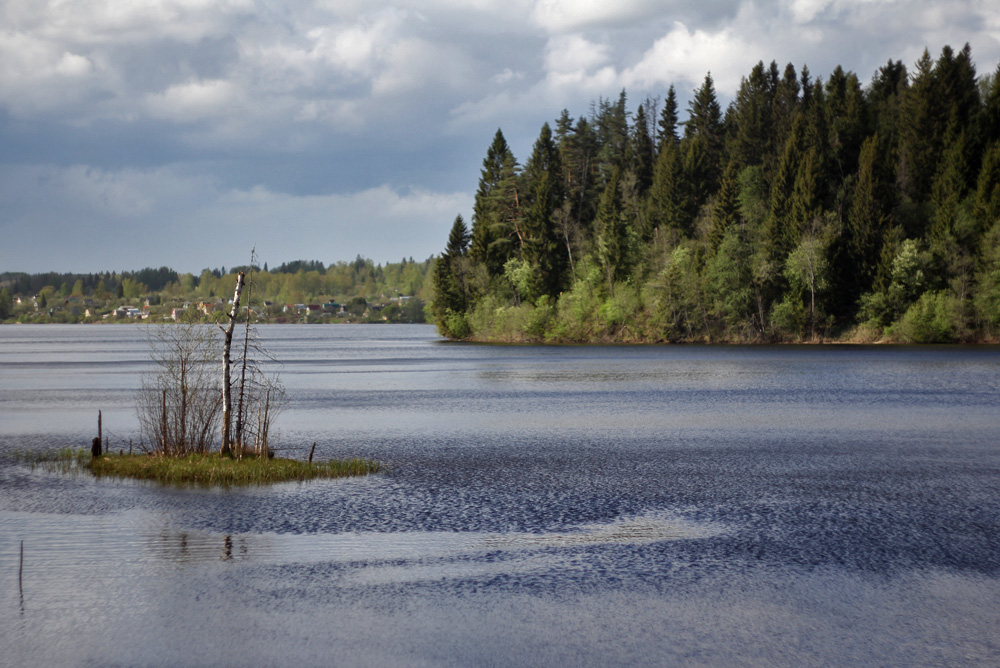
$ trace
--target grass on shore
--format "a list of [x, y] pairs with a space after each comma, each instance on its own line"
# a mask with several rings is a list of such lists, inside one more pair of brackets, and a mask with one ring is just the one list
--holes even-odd
[[277, 457], [269, 459], [247, 457], [237, 460], [214, 453], [172, 457], [147, 454], [108, 454], [92, 460], [88, 450], [67, 448], [57, 451], [34, 453], [19, 453], [17, 460], [65, 473], [85, 469], [100, 477], [114, 477], [156, 481], [165, 484], [190, 484], [202, 486], [259, 485], [290, 481], [301, 481], [317, 478], [334, 478], [365, 475], [381, 472], [382, 468], [378, 462], [360, 459], [322, 461], [313, 463]]
[[134, 455], [107, 455], [92, 460], [85, 465], [94, 475], [158, 481], [165, 484], [226, 485], [258, 485], [318, 478], [334, 478], [372, 474], [381, 471], [380, 463], [363, 459], [335, 460], [314, 463], [277, 457], [272, 459], [247, 457], [238, 460], [213, 454], [194, 454], [182, 457], [169, 457], [144, 454]]

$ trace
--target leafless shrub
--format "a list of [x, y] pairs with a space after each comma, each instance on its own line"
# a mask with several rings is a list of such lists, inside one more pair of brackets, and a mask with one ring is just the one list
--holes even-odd
[[155, 369], [144, 375], [136, 399], [136, 406], [143, 444], [157, 454], [180, 456], [191, 453], [205, 453], [212, 449], [221, 416], [221, 394], [216, 373], [221, 348], [211, 327], [192, 322], [157, 326], [149, 328], [148, 338]]

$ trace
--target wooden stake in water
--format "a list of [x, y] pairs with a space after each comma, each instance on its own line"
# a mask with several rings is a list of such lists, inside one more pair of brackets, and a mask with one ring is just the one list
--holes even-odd
[[22, 610], [23, 612], [23, 569], [24, 549], [23, 538], [20, 542], [20, 549], [19, 572], [19, 592]]

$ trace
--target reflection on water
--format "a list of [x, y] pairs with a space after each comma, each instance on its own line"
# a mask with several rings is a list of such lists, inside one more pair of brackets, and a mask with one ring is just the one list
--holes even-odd
[[[99, 408], [115, 450], [135, 434], [131, 397], [148, 362], [141, 327], [0, 327], [0, 664], [23, 666], [327, 665], [388, 666], [996, 666], [1000, 661], [1000, 445], [1000, 350], [994, 348], [786, 347], [548, 347], [446, 345], [427, 327], [267, 327], [263, 333], [279, 359], [291, 402], [278, 425], [285, 454], [305, 456], [314, 441], [318, 457], [362, 456], [383, 460], [392, 473], [372, 477], [225, 490], [187, 489], [69, 475], [17, 462], [15, 451], [89, 445]], [[25, 546], [23, 584], [18, 579], [21, 539]]]
[[384, 562], [449, 558], [471, 558], [486, 552], [580, 547], [606, 544], [639, 545], [671, 540], [706, 538], [720, 533], [719, 527], [658, 515], [624, 518], [614, 522], [585, 525], [570, 531], [539, 533], [435, 532], [352, 532], [341, 534], [216, 533], [163, 526], [157, 528], [157, 515], [132, 512], [125, 517], [54, 515], [0, 512], [0, 558], [10, 558], [9, 549], [19, 549], [18, 536], [30, 536], [28, 555], [32, 571], [71, 566], [89, 568], [109, 563], [133, 565], [140, 568], [166, 568], [220, 561], [236, 561], [260, 564]]

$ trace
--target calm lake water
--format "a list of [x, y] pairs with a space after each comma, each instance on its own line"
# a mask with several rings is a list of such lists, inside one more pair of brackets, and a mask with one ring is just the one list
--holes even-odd
[[[442, 342], [428, 326], [332, 326], [264, 326], [261, 333], [278, 358], [291, 402], [276, 424], [285, 454], [304, 457], [314, 441], [318, 457], [366, 456], [389, 464], [391, 473], [365, 478], [228, 490], [182, 489], [53, 473], [15, 462], [14, 451], [89, 445], [100, 409], [114, 450], [138, 439], [132, 396], [149, 364], [143, 326], [0, 326], [0, 664], [15, 666], [908, 666], [998, 666], [1000, 658], [1000, 349], [954, 347], [556, 347], [467, 345]], [[19, 549], [24, 540], [24, 567], [18, 587]]]

